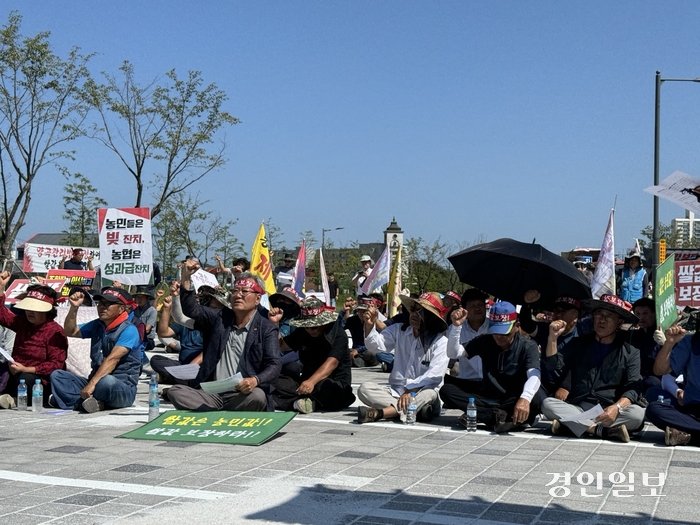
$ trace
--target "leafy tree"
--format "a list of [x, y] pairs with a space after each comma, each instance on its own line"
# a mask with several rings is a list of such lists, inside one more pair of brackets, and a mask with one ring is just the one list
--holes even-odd
[[92, 136], [117, 155], [136, 183], [136, 207], [143, 206], [145, 188], [153, 190], [154, 201], [151, 207], [151, 217], [157, 217], [169, 201], [214, 170], [223, 167], [226, 161], [224, 154], [226, 145], [223, 139], [218, 147], [213, 146], [216, 135], [227, 126], [236, 124], [240, 121], [221, 108], [229, 97], [213, 83], [204, 87], [200, 71], [189, 71], [186, 79], [180, 79], [174, 69], [167, 72], [161, 84], [157, 80], [141, 86], [136, 81], [133, 64], [125, 60], [120, 68], [122, 79], [102, 72], [107, 84], [88, 83], [85, 93], [86, 100], [99, 112], [99, 123], [92, 128]]
[[274, 257], [274, 253], [278, 251], [278, 248], [282, 248], [284, 246], [283, 241], [284, 234], [279, 226], [272, 222], [272, 218], [268, 218], [265, 222], [265, 228], [267, 240], [267, 244], [270, 251], [272, 257]]
[[[691, 248], [700, 246], [700, 239], [694, 236], [691, 242], [682, 242], [680, 234], [669, 224], [659, 223], [659, 239], [666, 239], [667, 246], [671, 248]], [[653, 225], [648, 225], [640, 231], [641, 237], [639, 241], [641, 249], [651, 248], [653, 240]]]
[[156, 248], [163, 263], [162, 270], [170, 272], [177, 263], [185, 255], [192, 255], [200, 260], [203, 266], [208, 265], [209, 256], [217, 252], [222, 252], [225, 245], [229, 251], [239, 249], [237, 253], [242, 252], [242, 245], [230, 230], [236, 224], [235, 220], [224, 222], [218, 213], [204, 209], [209, 200], [200, 200], [199, 193], [193, 196], [186, 193], [179, 193], [166, 203], [161, 214], [153, 225]]
[[170, 209], [164, 209], [152, 223], [152, 239], [156, 254], [159, 258], [161, 269], [162, 277], [175, 277], [177, 273], [177, 265], [179, 261], [183, 259], [183, 253], [185, 249], [183, 244], [176, 234], [173, 233], [171, 226], [176, 221], [176, 214], [174, 210]]
[[8, 258], [17, 235], [24, 223], [30, 205], [33, 185], [40, 170], [63, 159], [72, 159], [73, 151], [65, 149], [67, 143], [83, 134], [82, 125], [89, 109], [80, 96], [80, 91], [88, 76], [86, 64], [91, 57], [80, 54], [77, 48], [72, 48], [64, 59], [54, 53], [49, 41], [50, 33], [46, 31], [27, 37], [20, 35], [21, 15], [11, 11], [6, 25], [0, 27], [0, 180], [2, 188], [0, 226], [0, 259]]
[[65, 212], [62, 217], [68, 225], [63, 242], [73, 246], [86, 246], [87, 237], [98, 234], [97, 213], [98, 207], [107, 207], [107, 202], [97, 195], [97, 189], [93, 186], [88, 178], [78, 172], [72, 175], [72, 183], [70, 174], [65, 176], [69, 181], [64, 187], [64, 194], [63, 199]]

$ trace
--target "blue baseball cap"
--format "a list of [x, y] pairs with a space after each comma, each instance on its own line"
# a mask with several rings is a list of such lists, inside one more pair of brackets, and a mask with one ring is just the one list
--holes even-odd
[[489, 323], [488, 334], [505, 335], [509, 334], [517, 320], [518, 316], [515, 306], [508, 302], [496, 302], [491, 308], [489, 314]]

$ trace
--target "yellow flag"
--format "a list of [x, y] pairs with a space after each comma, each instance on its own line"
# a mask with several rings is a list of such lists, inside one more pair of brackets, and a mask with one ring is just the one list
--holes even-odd
[[253, 244], [251, 258], [251, 273], [258, 275], [264, 280], [266, 291], [269, 295], [276, 293], [271, 261], [265, 232], [264, 223], [261, 223], [259, 231]]
[[388, 311], [388, 316], [392, 317], [398, 313], [398, 307], [400, 304], [399, 294], [402, 286], [401, 263], [400, 261], [401, 257], [401, 246], [399, 246], [391, 273], [387, 295], [389, 296], [387, 300], [389, 304]]

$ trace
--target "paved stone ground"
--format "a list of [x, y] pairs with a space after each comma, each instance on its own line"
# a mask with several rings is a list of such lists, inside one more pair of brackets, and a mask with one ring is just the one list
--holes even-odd
[[[591, 439], [571, 439], [549, 436], [547, 422], [525, 432], [498, 436], [482, 430], [470, 435], [454, 426], [460, 412], [450, 411], [432, 424], [420, 424], [410, 427], [395, 423], [356, 424], [356, 410], [298, 415], [276, 438], [259, 447], [115, 439], [147, 421], [146, 379], [142, 380], [135, 408], [93, 414], [0, 412], [0, 436], [5, 452], [0, 458], [0, 523], [14, 524], [173, 523], [259, 523], [325, 525], [527, 524], [583, 523], [636, 524], [698, 523], [700, 514], [700, 477], [695, 475], [700, 464], [700, 449], [663, 446], [663, 433], [651, 426], [629, 445]], [[613, 472], [634, 473], [634, 483], [630, 498], [614, 492], [609, 477]], [[553, 473], [572, 473], [569, 497], [554, 497], [549, 494]], [[352, 371], [355, 384], [367, 380], [384, 382], [389, 377], [375, 368]], [[660, 496], [652, 496], [642, 474], [668, 475]], [[602, 489], [579, 484], [577, 474], [602, 472]]]

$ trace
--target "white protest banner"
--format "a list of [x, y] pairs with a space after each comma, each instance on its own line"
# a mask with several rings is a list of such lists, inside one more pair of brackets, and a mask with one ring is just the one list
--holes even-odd
[[371, 272], [364, 282], [361, 289], [363, 294], [376, 293], [382, 293], [381, 286], [389, 282], [390, 272], [390, 255], [389, 248], [387, 245], [385, 248]]
[[99, 208], [98, 213], [98, 226], [102, 273], [102, 285], [110, 285], [114, 280], [127, 285], [152, 284], [152, 249], [150, 208]]
[[191, 277], [191, 281], [194, 288], [197, 292], [200, 286], [208, 286], [214, 288], [216, 288], [220, 286], [219, 282], [213, 274], [207, 272], [200, 268]]
[[74, 249], [83, 249], [84, 253], [83, 261], [87, 262], [89, 256], [93, 256], [93, 268], [99, 265], [100, 257], [99, 248], [90, 248], [78, 246], [65, 246], [29, 243], [24, 243], [24, 252], [22, 266], [23, 272], [44, 273], [52, 269], [58, 269], [59, 264], [63, 258], [70, 259]]
[[614, 295], [616, 293], [615, 272], [614, 241], [614, 208], [610, 213], [609, 220], [595, 271], [591, 281], [591, 289], [593, 298], [597, 299], [604, 294], [610, 294]]

